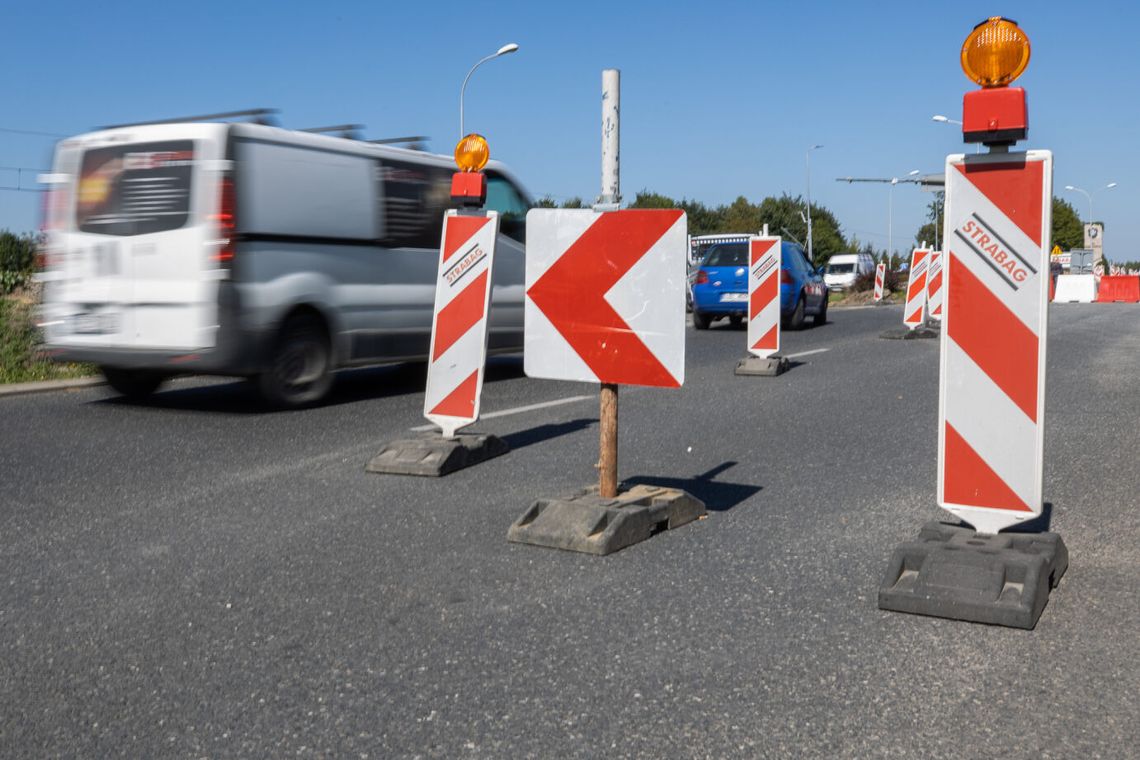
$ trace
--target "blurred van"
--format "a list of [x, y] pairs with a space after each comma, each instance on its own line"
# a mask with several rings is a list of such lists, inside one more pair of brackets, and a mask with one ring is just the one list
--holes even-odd
[[[136, 398], [153, 392], [165, 379], [178, 374], [214, 374], [250, 377], [267, 400], [282, 407], [310, 404], [325, 396], [337, 368], [426, 358], [429, 348], [438, 254], [444, 213], [450, 204], [451, 157], [255, 123], [182, 123], [117, 126], [64, 140], [57, 145], [52, 173], [41, 178], [50, 188], [45, 200], [42, 323], [48, 353], [56, 360], [96, 363], [114, 390]], [[524, 236], [529, 197], [502, 163], [487, 165], [487, 207], [502, 214], [494, 270], [489, 349], [494, 352], [518, 352], [523, 346]]]
[[866, 253], [856, 253], [854, 254], [839, 254], [832, 256], [829, 260], [824, 273], [824, 281], [829, 290], [835, 291], [849, 289], [860, 275], [873, 272], [875, 268], [875, 262], [871, 255]]

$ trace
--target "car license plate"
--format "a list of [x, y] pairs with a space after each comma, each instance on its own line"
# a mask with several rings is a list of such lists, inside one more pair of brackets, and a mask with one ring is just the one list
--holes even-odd
[[721, 295], [721, 302], [743, 302], [747, 301], [747, 293], [725, 293]]
[[111, 312], [83, 312], [73, 316], [73, 333], [78, 334], [106, 334], [118, 332], [118, 314]]

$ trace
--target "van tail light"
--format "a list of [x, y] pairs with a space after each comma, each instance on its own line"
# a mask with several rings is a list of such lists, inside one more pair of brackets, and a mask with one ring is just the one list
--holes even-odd
[[781, 284], [793, 285], [794, 281], [792, 276], [789, 271], [785, 269], [781, 269], [780, 278]]
[[50, 187], [41, 194], [41, 212], [40, 235], [36, 247], [35, 265], [38, 271], [45, 271], [60, 264], [61, 260], [58, 252], [55, 232], [63, 228], [63, 214], [67, 204], [68, 194], [66, 187], [60, 186]]
[[235, 207], [235, 195], [232, 177], [226, 176], [220, 179], [218, 212], [210, 217], [216, 226], [217, 237], [216, 242], [218, 247], [212, 258], [217, 263], [226, 267], [232, 263], [234, 256], [236, 228]]
[[708, 273], [704, 269], [700, 269], [697, 274], [694, 283], [698, 285], [703, 284], [707, 284], [709, 281]]

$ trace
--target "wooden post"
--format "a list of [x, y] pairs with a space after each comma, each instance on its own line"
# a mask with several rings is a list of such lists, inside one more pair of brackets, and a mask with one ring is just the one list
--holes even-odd
[[601, 384], [600, 397], [600, 455], [598, 463], [599, 477], [599, 495], [603, 498], [615, 498], [618, 492], [618, 384]]

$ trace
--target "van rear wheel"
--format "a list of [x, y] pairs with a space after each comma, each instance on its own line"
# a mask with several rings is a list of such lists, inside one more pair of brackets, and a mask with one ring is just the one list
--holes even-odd
[[110, 387], [119, 394], [129, 399], [140, 400], [149, 396], [164, 382], [166, 376], [157, 372], [146, 370], [124, 369], [105, 366], [101, 366], [100, 370]]
[[319, 319], [309, 315], [297, 315], [286, 322], [274, 343], [266, 370], [255, 379], [262, 396], [270, 405], [281, 408], [296, 408], [316, 403], [326, 395], [332, 384], [330, 343], [327, 333]]

